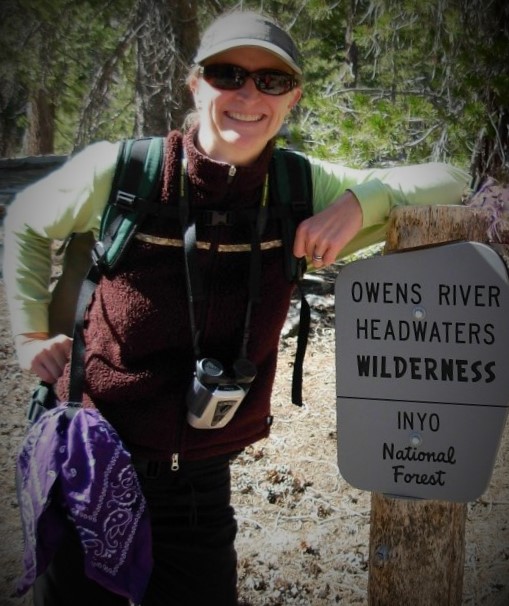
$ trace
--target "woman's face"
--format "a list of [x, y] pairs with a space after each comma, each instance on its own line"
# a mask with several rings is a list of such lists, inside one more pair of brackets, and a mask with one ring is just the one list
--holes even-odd
[[[215, 160], [237, 165], [247, 165], [256, 160], [267, 144], [279, 131], [287, 114], [301, 97], [301, 88], [297, 87], [287, 93], [277, 96], [265, 94], [257, 90], [253, 78], [247, 78], [244, 86], [237, 90], [221, 90], [213, 87], [200, 76], [194, 76], [189, 83], [199, 117], [198, 145], [202, 152]], [[229, 63], [242, 67], [250, 72], [262, 69], [275, 69], [290, 73], [290, 69], [284, 62], [265, 50], [256, 48], [240, 47], [219, 54], [208, 60], [207, 64]]]

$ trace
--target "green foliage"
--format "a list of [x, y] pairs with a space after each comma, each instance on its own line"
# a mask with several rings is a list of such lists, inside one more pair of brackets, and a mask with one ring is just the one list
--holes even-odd
[[[308, 58], [306, 92], [299, 118], [308, 149], [321, 156], [332, 157], [360, 166], [399, 161], [451, 160], [467, 168], [478, 134], [484, 126], [490, 131], [491, 113], [507, 104], [509, 82], [507, 66], [509, 43], [506, 8], [506, 30], [501, 27], [498, 14], [501, 4], [496, 2], [479, 3], [475, 0], [427, 2], [373, 0], [352, 2], [348, 11], [343, 3], [334, 8], [327, 18], [313, 17], [311, 28], [321, 37], [311, 37], [303, 42]], [[358, 61], [355, 81], [352, 86], [346, 53], [348, 36], [355, 41]], [[326, 50], [331, 60], [323, 67], [324, 54], [316, 49]], [[335, 46], [326, 36], [332, 34]]]
[[[213, 0], [200, 4], [200, 20], [207, 24], [211, 14], [234, 7], [261, 10], [276, 17], [300, 44], [305, 60], [305, 90], [300, 106], [293, 111], [288, 126], [292, 144], [313, 154], [359, 166], [431, 160], [450, 160], [468, 168], [480, 131], [496, 140], [501, 107], [507, 107], [509, 92], [507, 61], [509, 54], [508, 9], [502, 0], [355, 0], [328, 2], [321, 0], [263, 0], [251, 1]], [[119, 50], [119, 40], [130, 28], [136, 0], [5, 0], [7, 17], [0, 26], [1, 81], [16, 79], [28, 94], [39, 86], [44, 88], [57, 110], [57, 150], [64, 151], [92, 139], [130, 136], [134, 123], [134, 89], [136, 50], [133, 41], [113, 67], [107, 84], [97, 93], [97, 73]], [[97, 107], [89, 103], [93, 90]]]
[[[1, 75], [6, 78], [13, 73], [23, 89], [27, 100], [39, 90], [43, 90], [55, 111], [57, 129], [55, 135], [55, 151], [65, 153], [72, 149], [77, 135], [80, 119], [97, 72], [115, 51], [119, 37], [129, 20], [129, 14], [133, 4], [132, 0], [118, 0], [100, 3], [96, 0], [20, 0], [12, 3], [0, 27], [0, 52], [3, 59]], [[116, 138], [121, 130], [132, 130], [133, 113], [132, 109], [133, 87], [133, 56], [132, 52], [112, 76], [112, 88], [104, 95], [100, 123], [90, 135], [97, 138], [105, 136]]]

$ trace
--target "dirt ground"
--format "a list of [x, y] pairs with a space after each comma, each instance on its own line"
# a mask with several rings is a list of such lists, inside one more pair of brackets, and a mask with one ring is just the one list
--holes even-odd
[[[239, 524], [238, 548], [239, 564], [239, 587], [242, 606], [318, 606], [367, 604], [370, 494], [351, 487], [341, 478], [336, 461], [335, 365], [333, 320], [330, 314], [314, 326], [306, 359], [304, 396], [307, 403], [301, 410], [290, 403], [291, 368], [295, 345], [295, 337], [281, 340], [279, 370], [273, 398], [274, 425], [271, 437], [250, 447], [233, 465], [233, 497]], [[465, 543], [464, 595], [463, 604], [467, 606], [508, 606], [509, 601], [509, 431], [506, 426], [491, 482], [483, 497], [469, 504]], [[21, 535], [14, 485], [14, 463], [17, 450], [25, 430], [26, 402], [35, 380], [19, 370], [15, 361], [7, 322], [3, 283], [0, 283], [0, 399], [2, 406], [0, 452], [0, 606], [27, 606], [31, 600], [10, 598], [11, 586], [20, 569]]]

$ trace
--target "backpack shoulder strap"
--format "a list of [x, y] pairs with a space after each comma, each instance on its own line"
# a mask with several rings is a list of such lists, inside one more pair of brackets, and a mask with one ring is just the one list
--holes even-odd
[[285, 261], [285, 270], [287, 278], [292, 282], [296, 283], [300, 293], [300, 308], [299, 327], [292, 381], [292, 403], [302, 407], [302, 386], [303, 364], [307, 345], [310, 326], [310, 307], [303, 291], [301, 281], [306, 269], [306, 263], [304, 258], [298, 259], [293, 254], [293, 245], [298, 224], [313, 214], [313, 189], [310, 163], [303, 154], [284, 149], [275, 149], [271, 170], [271, 182], [275, 192], [276, 203], [286, 208], [288, 212], [282, 213], [281, 228]]
[[297, 282], [302, 278], [306, 268], [305, 259], [297, 259], [293, 254], [293, 245], [298, 224], [313, 214], [313, 190], [310, 163], [304, 154], [286, 149], [275, 148], [270, 169], [270, 183], [275, 194], [276, 203], [283, 206], [283, 219], [281, 223], [282, 236], [285, 259], [285, 270], [288, 281]]
[[102, 218], [98, 243], [96, 243], [94, 259], [106, 272], [112, 270], [119, 262], [144, 218], [149, 211], [151, 204], [159, 193], [164, 162], [164, 137], [148, 137], [137, 139], [129, 139], [121, 142], [118, 156], [116, 169], [108, 202]]
[[80, 405], [83, 397], [83, 385], [85, 373], [84, 362], [85, 345], [83, 334], [85, 316], [88, 305], [97, 284], [102, 274], [111, 270], [118, 264], [141, 223], [149, 211], [150, 205], [159, 192], [164, 161], [164, 140], [162, 137], [123, 140], [120, 145], [116, 168], [107, 205], [102, 217], [99, 238], [92, 251], [93, 262], [86, 278], [82, 283], [77, 304], [74, 326], [74, 334], [71, 359], [69, 398], [71, 404]]

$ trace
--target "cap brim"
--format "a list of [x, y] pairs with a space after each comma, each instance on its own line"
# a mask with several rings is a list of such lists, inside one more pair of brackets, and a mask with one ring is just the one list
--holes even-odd
[[295, 72], [300, 75], [302, 74], [301, 68], [293, 61], [291, 57], [278, 46], [269, 42], [253, 39], [243, 38], [238, 40], [230, 40], [221, 44], [221, 43], [207, 49], [207, 53], [199, 52], [194, 59], [195, 63], [199, 64], [212, 57], [218, 54], [235, 48], [246, 47], [250, 47], [261, 48], [271, 53], [283, 61]]

